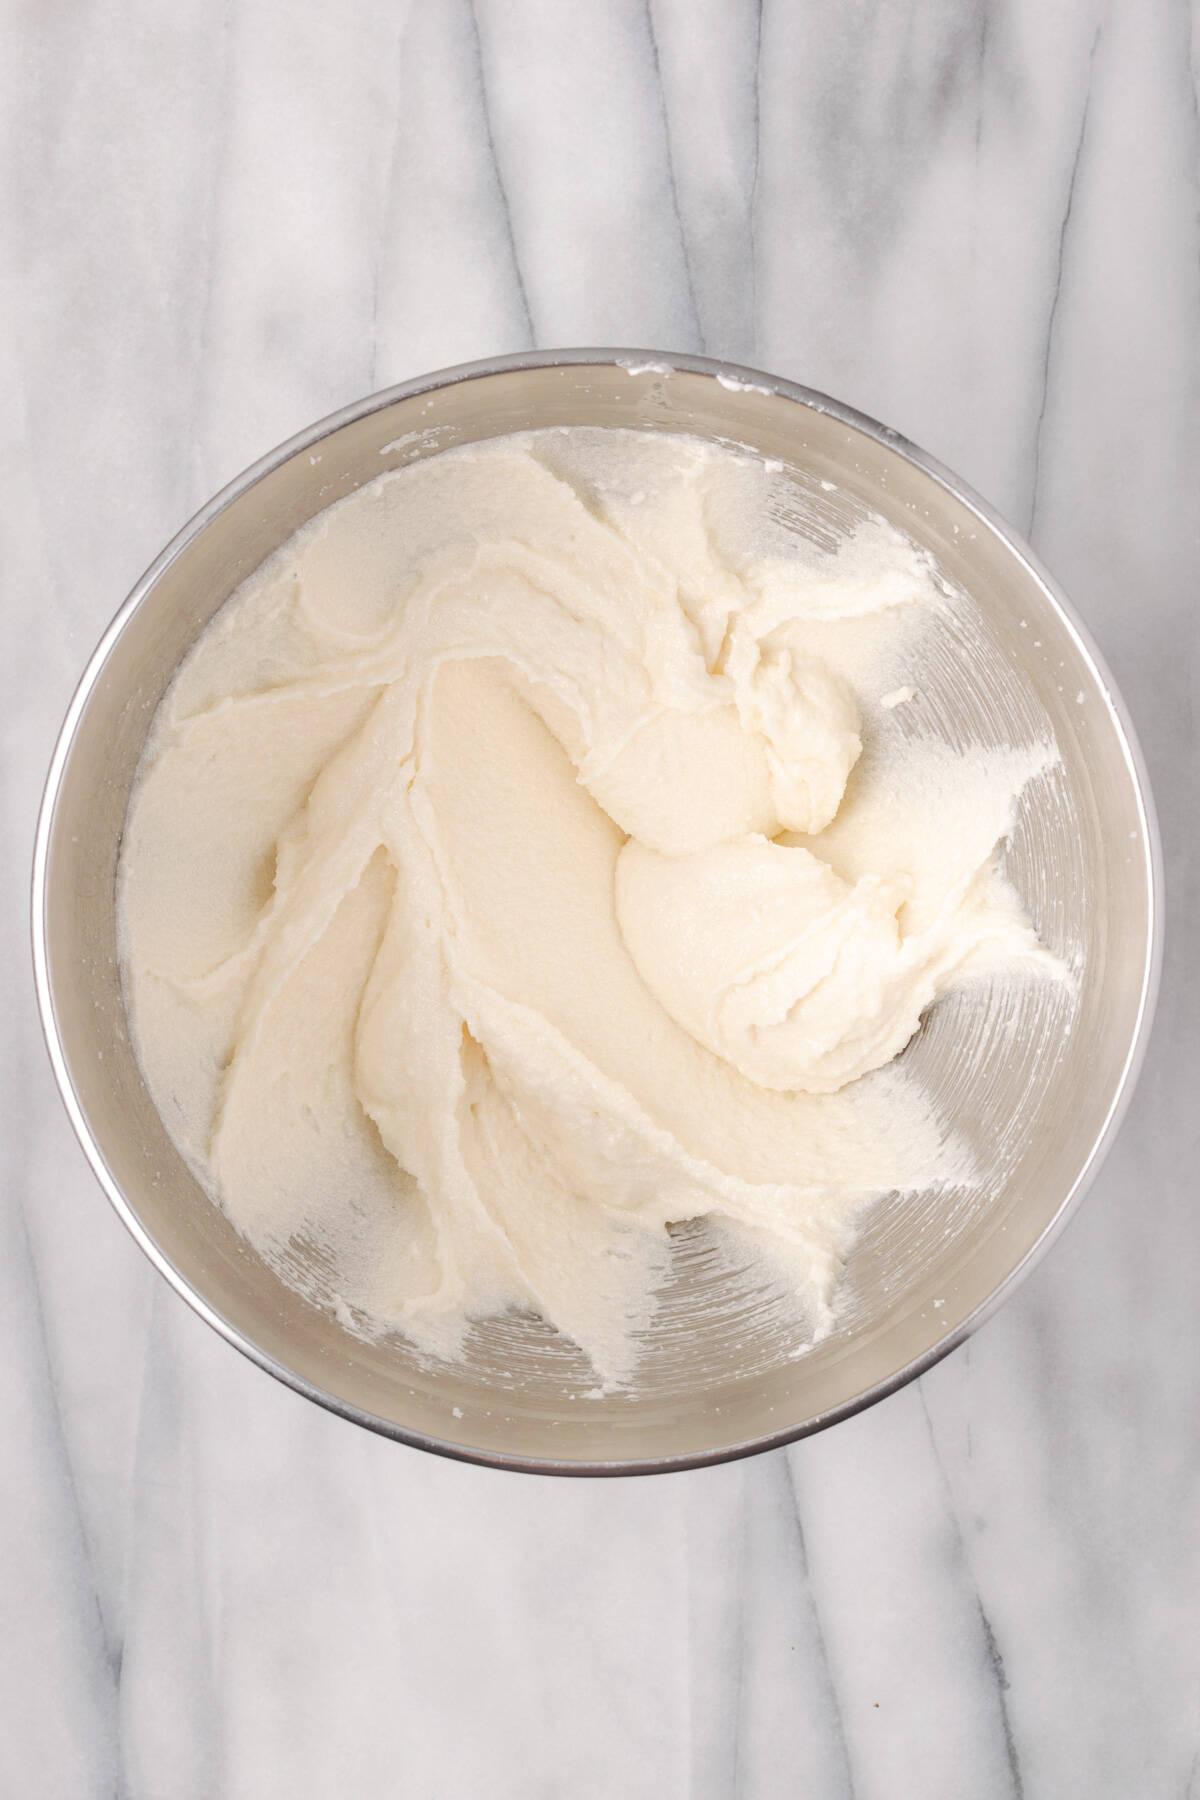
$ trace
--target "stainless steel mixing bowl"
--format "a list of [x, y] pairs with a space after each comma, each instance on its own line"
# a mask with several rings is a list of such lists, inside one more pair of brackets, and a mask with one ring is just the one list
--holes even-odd
[[[1146, 777], [1119, 696], [1075, 614], [1014, 534], [955, 478], [891, 430], [789, 382], [687, 356], [583, 350], [498, 359], [418, 379], [350, 406], [271, 453], [208, 504], [156, 560], [120, 610], [84, 673], [54, 754], [38, 830], [34, 874], [34, 955], [38, 994], [55, 1072], [75, 1130], [110, 1201], [151, 1260], [198, 1313], [262, 1368], [350, 1420], [426, 1449], [510, 1467], [554, 1472], [625, 1473], [685, 1467], [774, 1446], [838, 1420], [897, 1388], [958, 1344], [1015, 1285], [1065, 1223], [1113, 1136], [1137, 1071], [1152, 1009], [1161, 933], [1159, 856]], [[143, 1085], [126, 1026], [115, 943], [115, 873], [127, 800], [150, 722], [183, 654], [239, 582], [309, 517], [389, 469], [461, 443], [523, 429], [580, 424], [681, 431], [747, 446], [793, 471], [797, 528], [819, 535], [859, 507], [878, 510], [931, 552], [946, 580], [969, 596], [922, 669], [920, 726], [954, 742], [999, 742], [1054, 731], [1062, 764], [1028, 789], [1006, 861], [1045, 940], [1082, 968], [1077, 1000], [1032, 985], [1024, 1001], [943, 1000], [908, 1052], [939, 1103], [966, 1129], [991, 1176], [985, 1185], [878, 1203], [849, 1258], [840, 1327], [813, 1349], [797, 1355], [794, 1320], [750, 1274], [723, 1264], [703, 1230], [683, 1235], [636, 1393], [595, 1396], [584, 1360], [536, 1319], [509, 1317], [477, 1331], [461, 1365], [424, 1365], [398, 1340], [366, 1344], [282, 1283], [202, 1192], [173, 1147]]]

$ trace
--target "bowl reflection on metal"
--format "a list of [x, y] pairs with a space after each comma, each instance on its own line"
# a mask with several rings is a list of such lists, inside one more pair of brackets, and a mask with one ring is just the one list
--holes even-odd
[[[959, 1343], [1013, 1286], [1064, 1223], [1111, 1138], [1137, 1072], [1152, 1009], [1161, 933], [1159, 853], [1145, 775], [1118, 696], [1074, 614], [1014, 535], [957, 480], [889, 429], [785, 381], [691, 357], [586, 350], [501, 359], [416, 380], [353, 405], [272, 453], [210, 502], [145, 574], [106, 633], [73, 700], [51, 766], [34, 859], [34, 966], [51, 1057], [71, 1120], [111, 1202], [151, 1259], [201, 1315], [262, 1367], [343, 1416], [417, 1446], [504, 1466], [565, 1473], [627, 1473], [684, 1467], [765, 1448], [829, 1424], [891, 1391]], [[220, 605], [261, 560], [317, 512], [388, 470], [454, 445], [533, 428], [572, 424], [690, 432], [778, 459], [793, 476], [796, 528], [821, 538], [856, 510], [880, 512], [932, 554], [945, 580], [971, 603], [948, 611], [927, 645], [916, 728], [956, 743], [1011, 743], [1054, 732], [1062, 762], [1027, 789], [1005, 863], [1045, 941], [1082, 971], [1076, 996], [1047, 984], [951, 996], [936, 1007], [907, 1055], [991, 1174], [982, 1186], [883, 1201], [869, 1214], [849, 1258], [837, 1330], [800, 1356], [788, 1310], [751, 1272], [728, 1265], [702, 1227], [684, 1230], [633, 1394], [598, 1395], [584, 1359], [535, 1318], [509, 1316], [478, 1327], [458, 1364], [423, 1363], [398, 1338], [367, 1344], [281, 1282], [202, 1191], [172, 1145], [145, 1090], [128, 1038], [115, 945], [115, 874], [125, 809], [146, 733], [179, 661]]]

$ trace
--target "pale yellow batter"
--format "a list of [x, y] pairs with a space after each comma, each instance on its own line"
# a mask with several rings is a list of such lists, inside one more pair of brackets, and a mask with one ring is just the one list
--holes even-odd
[[510, 1306], [534, 1308], [582, 1347], [607, 1383], [630, 1378], [674, 1223], [704, 1215], [786, 1269], [818, 1330], [826, 1326], [849, 1221], [873, 1195], [966, 1176], [961, 1152], [895, 1058], [938, 993], [981, 971], [1057, 975], [993, 863], [1023, 783], [1051, 757], [1047, 748], [961, 754], [897, 728], [894, 711], [922, 614], [945, 603], [925, 557], [882, 521], [867, 521], [834, 551], [815, 549], [779, 526], [782, 472], [690, 439], [596, 432], [535, 434], [436, 457], [390, 475], [318, 518], [247, 582], [200, 639], [163, 704], [127, 820], [119, 893], [125, 979], [140, 1064], [170, 1132], [234, 1221], [271, 1261], [364, 1326], [394, 1325], [424, 1349], [453, 1355], [468, 1320]]

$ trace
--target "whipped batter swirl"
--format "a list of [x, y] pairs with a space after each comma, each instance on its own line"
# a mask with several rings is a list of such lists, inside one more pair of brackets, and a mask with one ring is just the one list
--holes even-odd
[[1056, 972], [994, 864], [1021, 788], [1047, 751], [963, 754], [901, 734], [877, 696], [895, 683], [916, 620], [943, 601], [926, 557], [880, 519], [824, 551], [782, 528], [781, 476], [759, 462], [688, 439], [596, 431], [533, 434], [442, 455], [389, 475], [319, 517], [244, 585], [198, 641], [161, 708], [127, 820], [120, 881], [123, 964], [136, 1045], [149, 1088], [175, 1141], [240, 1229], [279, 1268], [364, 1325], [397, 1327], [425, 1350], [454, 1355], [469, 1320], [513, 1306], [537, 1311], [583, 1348], [606, 1383], [630, 1379], [675, 1223], [703, 1216], [787, 1269], [817, 1331], [827, 1325], [848, 1223], [870, 1197], [965, 1176], [952, 1136], [893, 1060], [946, 987], [985, 971]]

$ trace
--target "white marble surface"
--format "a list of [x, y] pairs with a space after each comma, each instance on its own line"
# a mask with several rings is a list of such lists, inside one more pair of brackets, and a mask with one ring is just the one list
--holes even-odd
[[[0, 421], [4, 441], [3, 954], [0, 1283], [0, 1795], [44, 1797], [525, 1796], [1097, 1800], [1200, 1796], [1200, 1222], [1197, 1217], [1197, 548], [1200, 541], [1200, 263], [1195, 13], [1170, 0], [439, 0], [102, 0], [20, 6], [6, 7]], [[252, 457], [337, 404], [419, 371], [492, 352], [568, 342], [702, 348], [793, 376], [887, 419], [960, 471], [1031, 535], [1097, 633], [1137, 718], [1156, 785], [1171, 873], [1169, 946], [1157, 1034], [1130, 1120], [1083, 1213], [1037, 1274], [973, 1342], [919, 1384], [818, 1440], [740, 1466], [637, 1482], [559, 1483], [454, 1466], [368, 1437], [280, 1388], [229, 1351], [170, 1294], [110, 1214], [69, 1135], [38, 1037], [27, 961], [26, 875], [37, 793], [59, 719], [88, 650], [134, 577], [191, 510]]]

